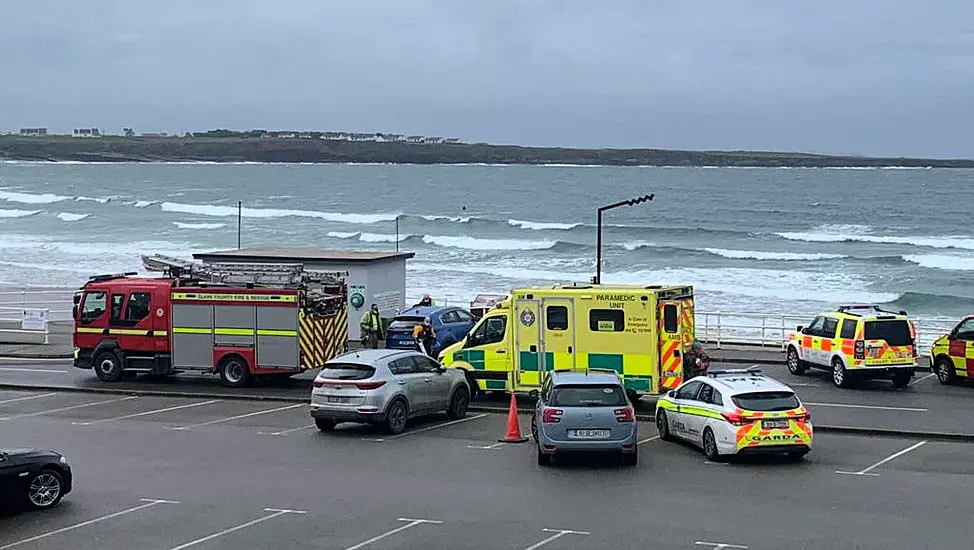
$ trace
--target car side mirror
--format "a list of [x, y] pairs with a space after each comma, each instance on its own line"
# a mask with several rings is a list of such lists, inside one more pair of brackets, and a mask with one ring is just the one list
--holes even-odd
[[72, 308], [72, 319], [77, 320], [78, 320], [78, 307], [79, 306], [75, 305]]
[[676, 391], [674, 390], [669, 390], [666, 395], [670, 398], [675, 398], [676, 396]]
[[796, 329], [798, 332], [803, 333], [804, 333], [804, 326], [800, 325], [798, 325]]

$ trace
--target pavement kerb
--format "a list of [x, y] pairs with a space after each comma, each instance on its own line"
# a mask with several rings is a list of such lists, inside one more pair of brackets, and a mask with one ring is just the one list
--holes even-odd
[[60, 360], [67, 359], [73, 359], [74, 357], [73, 353], [54, 353], [46, 354], [24, 353], [4, 353], [0, 355], [0, 359], [56, 359]]
[[[33, 385], [0, 383], [0, 390], [15, 391], [42, 391], [156, 397], [215, 399], [234, 401], [254, 401], [296, 403], [308, 403], [308, 398], [281, 396], [266, 396], [247, 394], [235, 394], [146, 390], [137, 390], [117, 388], [83, 388], [49, 385]], [[907, 439], [919, 439], [966, 443], [974, 443], [974, 434], [934, 432], [841, 426], [814, 425], [814, 430], [818, 432]], [[508, 407], [471, 404], [468, 410], [472, 412], [480, 412], [500, 414], [509, 414]], [[655, 422], [655, 415], [637, 412], [636, 416], [640, 421]], [[518, 411], [519, 415], [531, 415], [531, 409], [525, 408]]]

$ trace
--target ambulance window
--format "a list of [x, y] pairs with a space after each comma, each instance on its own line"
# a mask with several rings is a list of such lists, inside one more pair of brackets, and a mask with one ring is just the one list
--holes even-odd
[[856, 331], [857, 321], [852, 319], [847, 319], [843, 321], [841, 331], [840, 337], [844, 339], [851, 339], [855, 338]]
[[146, 292], [135, 292], [130, 295], [126, 308], [125, 321], [138, 322], [148, 316], [150, 309], [150, 293]]
[[107, 295], [102, 291], [96, 292], [88, 292], [85, 296], [82, 311], [82, 321], [90, 321], [98, 318], [105, 312]]
[[830, 317], [825, 319], [821, 335], [826, 338], [834, 338], [836, 330], [838, 324], [838, 320]]
[[623, 310], [615, 309], [594, 309], [590, 311], [590, 330], [596, 332], [623, 332], [625, 329], [625, 314]]
[[561, 331], [567, 330], [569, 326], [568, 313], [568, 308], [565, 306], [548, 306], [546, 309], [546, 327], [548, 330]]
[[670, 304], [664, 306], [664, 331], [668, 333], [674, 333], [678, 332], [678, 325], [677, 306]]
[[111, 320], [116, 321], [121, 320], [122, 314], [122, 307], [124, 299], [124, 294], [112, 294], [111, 299]]

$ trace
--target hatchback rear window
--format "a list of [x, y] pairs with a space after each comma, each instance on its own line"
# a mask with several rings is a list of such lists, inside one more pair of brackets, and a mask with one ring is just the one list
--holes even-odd
[[794, 393], [781, 391], [773, 392], [756, 392], [737, 395], [732, 397], [732, 400], [737, 407], [749, 411], [767, 412], [774, 411], [782, 411], [794, 409], [800, 406], [798, 399]]
[[913, 344], [909, 326], [906, 320], [877, 320], [875, 321], [866, 321], [864, 331], [864, 340], [884, 340], [891, 346], [904, 346]]
[[423, 321], [424, 317], [396, 317], [390, 324], [388, 328], [390, 330], [411, 330]]
[[553, 388], [550, 402], [551, 406], [570, 407], [584, 407], [588, 406], [599, 407], [614, 407], [627, 405], [626, 397], [621, 387], [613, 385], [566, 385], [558, 385]]
[[325, 367], [318, 373], [321, 378], [335, 380], [361, 380], [371, 378], [375, 373], [375, 368], [371, 366], [358, 364], [347, 363], [339, 363], [335, 364], [330, 364]]

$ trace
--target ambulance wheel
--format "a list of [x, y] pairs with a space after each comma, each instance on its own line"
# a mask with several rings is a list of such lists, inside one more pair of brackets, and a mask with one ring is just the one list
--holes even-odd
[[796, 349], [790, 346], [787, 353], [787, 365], [790, 373], [796, 375], [802, 375], [807, 371], [807, 367], [799, 357]]
[[674, 439], [670, 431], [667, 417], [664, 411], [660, 410], [656, 417], [656, 425], [661, 440], [666, 441], [673, 441]]
[[248, 383], [251, 377], [248, 365], [244, 359], [238, 355], [229, 355], [222, 360], [219, 367], [219, 371], [221, 379], [224, 385], [230, 387], [243, 387]]
[[895, 372], [892, 376], [892, 383], [894, 388], [901, 389], [907, 387], [912, 377], [911, 371], [907, 370], [900, 370]]
[[703, 436], [702, 446], [704, 454], [709, 461], [713, 462], [717, 462], [721, 460], [721, 456], [718, 449], [714, 434], [709, 427], [705, 429]]
[[955, 367], [950, 358], [946, 357], [942, 357], [937, 360], [934, 368], [938, 381], [943, 385], [949, 385], [955, 382], [957, 378]]
[[848, 388], [851, 384], [850, 376], [843, 362], [840, 358], [836, 357], [832, 361], [832, 375], [834, 386], [841, 388]]
[[96, 376], [102, 381], [111, 382], [116, 382], [122, 379], [124, 372], [122, 366], [122, 359], [118, 353], [114, 350], [105, 350], [100, 352], [94, 357], [93, 364]]

